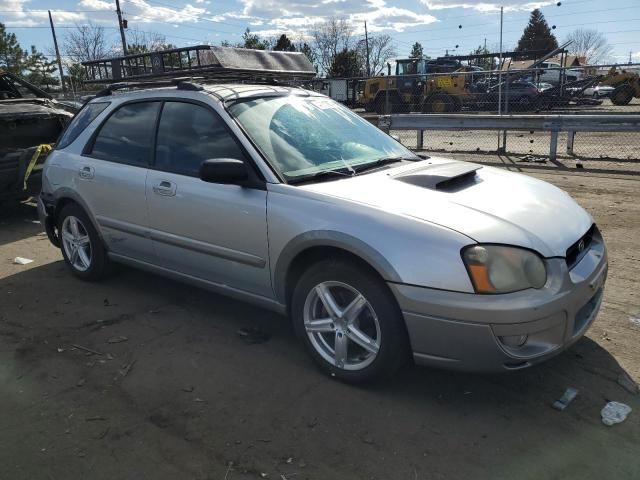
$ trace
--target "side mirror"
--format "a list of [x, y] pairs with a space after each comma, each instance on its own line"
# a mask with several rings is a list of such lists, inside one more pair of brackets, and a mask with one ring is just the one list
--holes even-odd
[[217, 159], [212, 159], [204, 160], [200, 166], [200, 176], [201, 180], [211, 183], [230, 184], [239, 184], [249, 179], [249, 173], [247, 167], [244, 162], [236, 159], [222, 158]]

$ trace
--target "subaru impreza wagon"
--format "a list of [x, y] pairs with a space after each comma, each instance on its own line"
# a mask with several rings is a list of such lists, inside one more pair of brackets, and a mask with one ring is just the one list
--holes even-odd
[[52, 242], [59, 247], [71, 273], [88, 281], [102, 278], [112, 262], [127, 264], [254, 303], [288, 315], [308, 352], [327, 373], [347, 381], [361, 381], [393, 373], [410, 355], [417, 364], [478, 371], [501, 371], [525, 368], [556, 355], [578, 340], [591, 325], [601, 304], [608, 266], [604, 241], [592, 218], [566, 193], [549, 184], [527, 176], [485, 166], [441, 158], [422, 158], [348, 109], [322, 95], [301, 89], [259, 85], [204, 85], [181, 81], [177, 86], [98, 95], [81, 109], [59, 140], [44, 169], [39, 212]]

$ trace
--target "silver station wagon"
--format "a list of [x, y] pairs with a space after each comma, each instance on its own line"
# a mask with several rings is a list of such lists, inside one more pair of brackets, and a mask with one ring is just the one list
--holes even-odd
[[593, 321], [601, 304], [607, 269], [606, 247], [593, 219], [562, 190], [531, 177], [471, 163], [418, 156], [350, 110], [324, 96], [301, 89], [259, 85], [203, 85], [183, 80], [172, 87], [102, 93], [85, 105], [63, 133], [44, 170], [39, 212], [52, 242], [60, 248], [68, 268], [81, 279], [96, 280], [104, 276], [111, 262], [128, 264], [261, 305], [289, 316], [302, 343], [321, 368], [337, 378], [354, 382], [392, 374], [410, 355], [417, 364], [477, 371], [519, 370], [549, 358], [579, 340]]

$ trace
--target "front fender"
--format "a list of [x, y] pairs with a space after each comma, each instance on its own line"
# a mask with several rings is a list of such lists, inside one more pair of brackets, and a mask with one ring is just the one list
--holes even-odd
[[330, 230], [315, 230], [302, 233], [291, 239], [283, 248], [273, 268], [273, 286], [276, 297], [282, 304], [286, 302], [286, 276], [292, 262], [301, 252], [314, 247], [335, 247], [346, 251], [362, 259], [377, 271], [385, 281], [401, 283], [401, 278], [397, 271], [383, 255], [367, 243], [351, 235], [342, 232]]

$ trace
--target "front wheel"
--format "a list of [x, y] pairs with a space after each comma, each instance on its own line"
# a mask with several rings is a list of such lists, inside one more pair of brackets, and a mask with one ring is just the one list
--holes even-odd
[[342, 380], [356, 383], [390, 375], [398, 369], [406, 357], [408, 342], [402, 315], [391, 293], [383, 281], [373, 273], [348, 261], [328, 260], [314, 264], [303, 274], [294, 290], [291, 311], [296, 332], [313, 358], [324, 371]]

